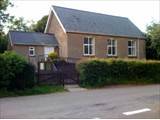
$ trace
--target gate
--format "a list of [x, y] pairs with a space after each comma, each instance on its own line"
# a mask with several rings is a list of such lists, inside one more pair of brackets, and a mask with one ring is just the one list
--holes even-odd
[[38, 84], [49, 84], [60, 85], [64, 84], [63, 79], [63, 77], [62, 72], [61, 72], [57, 70], [56, 69], [53, 63], [54, 62], [44, 61], [40, 61], [42, 62], [38, 62], [38, 71], [37, 76], [38, 80]]
[[70, 63], [65, 61], [59, 60], [57, 60], [53, 62], [49, 61], [42, 61], [38, 62], [38, 74], [37, 72], [38, 82], [40, 84], [57, 84], [61, 85], [68, 84], [78, 84], [79, 82], [79, 76], [75, 66], [75, 63]]

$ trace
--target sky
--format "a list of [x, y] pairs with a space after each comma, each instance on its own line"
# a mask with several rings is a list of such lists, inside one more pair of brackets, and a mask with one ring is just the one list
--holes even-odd
[[71, 8], [82, 10], [83, 10], [111, 15], [126, 17], [130, 19], [141, 31], [145, 32], [146, 30], [146, 26], [152, 22], [150, 21], [154, 21], [156, 22], [160, 21], [160, 1], [158, 0], [133, 0], [135, 1], [129, 0], [81, 0], [10, 0], [14, 5], [14, 7], [8, 9], [9, 13], [17, 17], [24, 17], [25, 20], [31, 20], [36, 21], [40, 19], [45, 15], [48, 15], [51, 5], [53, 5]]

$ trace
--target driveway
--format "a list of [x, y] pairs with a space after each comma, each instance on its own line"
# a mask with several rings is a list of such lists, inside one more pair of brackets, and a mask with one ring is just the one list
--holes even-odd
[[[60, 118], [116, 118], [160, 118], [160, 85], [147, 85], [143, 86], [116, 86], [101, 89], [70, 92], [42, 95], [32, 96], [20, 97], [4, 98], [0, 99], [0, 118]], [[127, 115], [126, 116], [126, 112], [132, 113]]]

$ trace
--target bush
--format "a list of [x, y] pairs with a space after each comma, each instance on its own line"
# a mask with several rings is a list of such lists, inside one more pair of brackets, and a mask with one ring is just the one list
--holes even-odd
[[24, 89], [25, 87], [29, 87], [31, 83], [27, 83], [32, 80], [32, 84], [34, 80], [34, 75], [33, 77], [34, 72], [34, 68], [30, 66], [24, 58], [17, 54], [13, 52], [5, 52], [4, 54], [0, 54], [0, 87], [2, 88], [6, 88], [11, 90], [16, 89]]
[[95, 59], [93, 60], [89, 60], [78, 63], [77, 68], [79, 72], [80, 76], [80, 85], [84, 87], [99, 87], [111, 84], [136, 84], [155, 83], [160, 83], [160, 62], [156, 61], [150, 61], [130, 60], [123, 60], [117, 59], [119, 60], [113, 59], [106, 60], [104, 59]]
[[56, 52], [53, 52], [49, 53], [48, 57], [52, 60], [54, 60], [58, 58], [58, 54]]
[[15, 79], [11, 80], [10, 83], [9, 89], [19, 89], [32, 88], [35, 84], [35, 73], [34, 66], [30, 64], [26, 63], [28, 64], [24, 64], [24, 66], [23, 71], [17, 74], [16, 75]]

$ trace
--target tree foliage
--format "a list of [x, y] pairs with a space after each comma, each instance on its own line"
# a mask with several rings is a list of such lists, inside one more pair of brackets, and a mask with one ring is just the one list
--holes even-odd
[[46, 16], [48, 15], [44, 16], [38, 21], [37, 22], [37, 23], [31, 25], [31, 30], [35, 32], [42, 32], [43, 33], [45, 29], [45, 27], [47, 22], [48, 16]]
[[9, 6], [14, 6], [8, 1], [10, 0], [0, 0], [0, 32], [1, 34], [4, 26], [4, 22], [5, 24], [9, 18], [9, 13], [6, 12], [6, 11]]
[[9, 30], [13, 30], [22, 31], [30, 31], [30, 29], [27, 25], [27, 21], [25, 21], [23, 17], [17, 18], [13, 16], [10, 18], [7, 28], [8, 26]]
[[0, 37], [0, 53], [4, 53], [5, 50], [7, 50], [8, 40], [7, 41], [7, 36], [5, 34], [1, 34]]
[[147, 26], [147, 35], [146, 48], [147, 58], [150, 59], [160, 59], [160, 23], [158, 23], [152, 22], [151, 25]]

